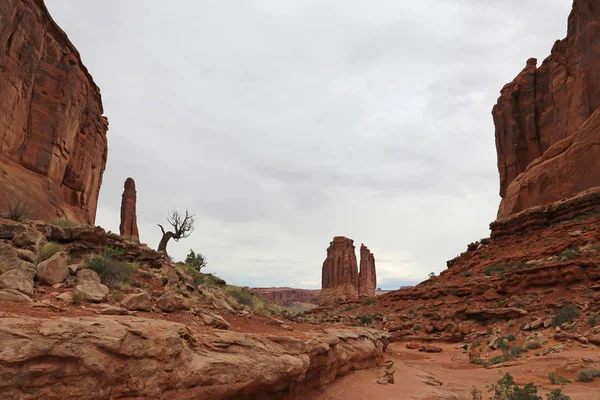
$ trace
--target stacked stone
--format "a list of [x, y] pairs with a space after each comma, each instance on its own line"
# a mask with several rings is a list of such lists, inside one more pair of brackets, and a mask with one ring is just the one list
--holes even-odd
[[394, 375], [395, 371], [394, 366], [394, 361], [392, 360], [387, 360], [385, 364], [384, 376], [377, 381], [380, 384], [394, 384]]

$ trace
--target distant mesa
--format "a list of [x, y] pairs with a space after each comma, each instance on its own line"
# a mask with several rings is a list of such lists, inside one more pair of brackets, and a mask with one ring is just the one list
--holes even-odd
[[263, 297], [272, 302], [285, 305], [289, 305], [293, 303], [306, 303], [317, 304], [320, 296], [320, 290], [299, 289], [287, 287], [276, 287], [272, 288], [253, 288], [253, 292]]
[[103, 113], [100, 91], [81, 60], [79, 53], [62, 30], [55, 24], [42, 0], [2, 1], [0, 20], [3, 26], [0, 35], [0, 144], [0, 202], [2, 197], [23, 202], [31, 209], [33, 218], [45, 219], [66, 218], [75, 222], [94, 224], [99, 193], [107, 160], [107, 136], [108, 122]]
[[340, 301], [354, 300], [361, 296], [375, 296], [376, 282], [375, 261], [374, 256], [365, 245], [361, 245], [361, 260], [360, 264], [361, 268], [359, 273], [355, 251], [354, 240], [341, 236], [335, 236], [327, 251], [327, 257], [323, 263], [322, 272], [322, 287], [320, 297], [320, 303], [323, 304]]
[[135, 182], [132, 178], [127, 178], [124, 185], [124, 191], [122, 195], [120, 232], [121, 236], [129, 237], [139, 243], [139, 236], [137, 224], [136, 205], [136, 200], [137, 196]]
[[537, 60], [533, 58], [528, 60], [525, 67], [510, 84], [505, 85], [492, 112], [495, 128], [498, 167], [500, 179], [500, 194], [502, 198], [497, 217], [503, 219], [529, 208], [548, 204], [573, 196], [583, 191], [600, 185], [600, 148], [597, 144], [600, 130], [600, 92], [597, 87], [600, 80], [600, 27], [594, 5], [588, 0], [575, 0], [568, 21], [567, 38], [555, 42], [550, 54], [537, 68]]

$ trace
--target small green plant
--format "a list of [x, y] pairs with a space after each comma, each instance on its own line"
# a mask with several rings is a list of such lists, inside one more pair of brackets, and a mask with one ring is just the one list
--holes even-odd
[[519, 357], [521, 353], [523, 350], [522, 346], [518, 345], [514, 346], [513, 345], [510, 349], [510, 356], [514, 358], [517, 357]]
[[484, 269], [484, 274], [488, 276], [489, 276], [494, 272], [502, 272], [506, 270], [506, 266], [504, 265], [498, 265], [494, 266], [488, 267]]
[[510, 373], [506, 373], [496, 384], [491, 384], [487, 391], [492, 395], [491, 400], [542, 400], [542, 398], [537, 395], [537, 387], [532, 383], [528, 383], [522, 388], [515, 384], [514, 379]]
[[471, 364], [482, 365], [487, 365], [487, 361], [483, 359], [479, 358], [477, 359], [475, 359], [469, 362], [473, 363]]
[[572, 382], [571, 381], [563, 376], [557, 375], [554, 373], [550, 373], [549, 375], [549, 379], [552, 384], [558, 385], [562, 385], [568, 383]]
[[589, 231], [589, 227], [586, 225], [585, 224], [582, 228], [582, 232], [587, 232]]
[[356, 317], [360, 322], [363, 325], [371, 325], [373, 321], [373, 317], [369, 315], [360, 315]]
[[111, 287], [118, 288], [125, 284], [130, 284], [132, 276], [135, 270], [134, 265], [124, 262], [119, 261], [114, 258], [119, 252], [109, 247], [105, 247], [102, 254], [97, 254], [90, 257], [85, 261], [86, 267], [96, 272], [104, 284]]
[[574, 319], [580, 315], [580, 311], [577, 307], [573, 306], [564, 306], [559, 308], [553, 318], [552, 323], [553, 326], [559, 326], [567, 322], [572, 323]]
[[57, 253], [63, 250], [63, 246], [57, 243], [53, 242], [49, 242], [40, 247], [38, 252], [37, 259], [38, 264], [49, 259]]
[[558, 255], [558, 259], [565, 258], [569, 260], [570, 260], [574, 259], [578, 257], [578, 254], [576, 250], [574, 249], [567, 249]]
[[488, 364], [489, 365], [493, 365], [498, 364], [504, 361], [504, 356], [500, 355], [496, 356], [495, 356], [489, 359]]
[[473, 272], [469, 271], [466, 271], [462, 273], [462, 275], [464, 278], [468, 278], [472, 276], [473, 276]]
[[596, 378], [600, 377], [600, 370], [593, 368], [587, 368], [579, 371], [576, 375], [576, 380], [579, 382], [590, 382], [592, 381]]
[[592, 327], [594, 327], [597, 323], [599, 317], [598, 313], [594, 313], [588, 320], [588, 324]]
[[508, 329], [509, 328], [512, 328], [514, 325], [515, 321], [513, 320], [509, 320], [507, 324]]
[[48, 224], [61, 227], [70, 227], [78, 225], [74, 222], [68, 219], [64, 218], [59, 218], [61, 219], [57, 219], [48, 221]]
[[422, 325], [420, 324], [416, 324], [413, 326], [413, 330], [417, 331], [422, 329]]
[[450, 294], [453, 296], [458, 297], [458, 290], [455, 288], [454, 288], [450, 290]]
[[23, 200], [12, 197], [6, 196], [4, 198], [4, 207], [2, 211], [0, 211], [0, 217], [12, 220], [18, 222], [23, 222], [27, 220], [33, 213], [31, 209]]
[[419, 311], [425, 309], [426, 306], [423, 304], [419, 304], [421, 305], [417, 306], [417, 311]]
[[428, 275], [428, 276], [430, 279], [435, 277], [436, 276], [435, 272], [430, 272]]
[[203, 254], [197, 253], [195, 253], [191, 248], [185, 260], [185, 264], [191, 268], [199, 272], [201, 272], [202, 268], [205, 268], [207, 265], [207, 261]]
[[555, 389], [555, 390], [548, 394], [547, 396], [547, 400], [571, 400], [571, 398], [564, 393], [563, 394], [561, 389]]
[[542, 343], [538, 342], [540, 341], [533, 340], [529, 340], [526, 344], [526, 349], [531, 350], [538, 349], [542, 347]]
[[362, 303], [362, 304], [366, 306], [369, 305], [376, 303], [376, 300], [373, 298], [369, 297], [365, 299]]

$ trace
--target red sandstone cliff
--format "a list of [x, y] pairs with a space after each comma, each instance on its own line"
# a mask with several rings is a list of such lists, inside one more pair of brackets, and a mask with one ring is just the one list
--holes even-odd
[[358, 298], [358, 268], [353, 240], [342, 236], [338, 236], [333, 239], [327, 251], [327, 257], [323, 264], [322, 273], [322, 286], [320, 302], [325, 303], [341, 299], [346, 300]]
[[597, 112], [600, 105], [600, 0], [575, 0], [568, 21], [568, 32], [566, 38], [555, 43], [550, 54], [538, 69], [536, 59], [530, 59], [525, 68], [514, 80], [503, 88], [497, 103], [492, 112], [496, 129], [496, 142], [500, 180], [500, 194], [503, 198], [498, 211], [498, 218], [504, 218], [530, 207], [542, 205], [575, 195], [583, 190], [600, 185], [600, 148], [596, 145], [600, 140], [600, 117]]
[[65, 217], [78, 222], [93, 223], [103, 174], [107, 158], [107, 120], [103, 115], [100, 92], [81, 60], [80, 55], [66, 35], [51, 18], [42, 0], [2, 0], [0, 6], [0, 193], [26, 201], [33, 209], [34, 217], [47, 219]]
[[320, 294], [320, 290], [316, 290], [298, 289], [286, 287], [278, 287], [274, 288], [253, 288], [253, 292], [267, 299], [272, 302], [287, 305], [295, 302], [310, 303], [317, 303]]
[[375, 296], [376, 286], [376, 277], [375, 260], [374, 256], [364, 244], [361, 244], [360, 253], [360, 257], [359, 288], [359, 296], [366, 296], [371, 297]]
[[138, 242], [139, 242], [139, 234], [137, 225], [136, 202], [137, 193], [136, 195], [135, 181], [131, 178], [127, 178], [124, 185], [124, 191], [122, 195], [120, 232], [121, 236], [125, 236], [130, 237]]

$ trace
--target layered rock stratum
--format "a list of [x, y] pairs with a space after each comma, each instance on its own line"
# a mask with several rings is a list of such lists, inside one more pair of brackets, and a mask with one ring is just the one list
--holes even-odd
[[575, 0], [568, 21], [568, 29], [566, 38], [555, 43], [549, 55], [538, 68], [536, 59], [528, 60], [525, 69], [510, 83], [503, 88], [497, 103], [492, 112], [496, 131], [496, 142], [500, 180], [500, 194], [502, 198], [497, 217], [502, 219], [531, 207], [547, 204], [570, 197], [584, 190], [600, 185], [600, 151], [598, 147], [600, 123], [600, 92], [597, 87], [600, 77], [600, 44], [599, 2], [595, 0]]
[[320, 290], [299, 289], [286, 287], [276, 287], [272, 288], [254, 288], [253, 292], [275, 303], [287, 305], [296, 302], [317, 304], [320, 294]]
[[82, 61], [79, 53], [65, 34], [52, 19], [42, 0], [8, 0], [0, 2], [0, 148], [0, 191], [7, 201], [25, 201], [35, 217], [44, 219], [67, 218], [76, 222], [94, 223], [98, 197], [107, 158], [107, 137], [108, 121], [103, 115], [100, 91]]
[[139, 242], [139, 234], [137, 224], [137, 214], [136, 209], [137, 195], [134, 178], [127, 178], [124, 184], [124, 190], [122, 195], [121, 212], [120, 235], [129, 237], [138, 242]]

